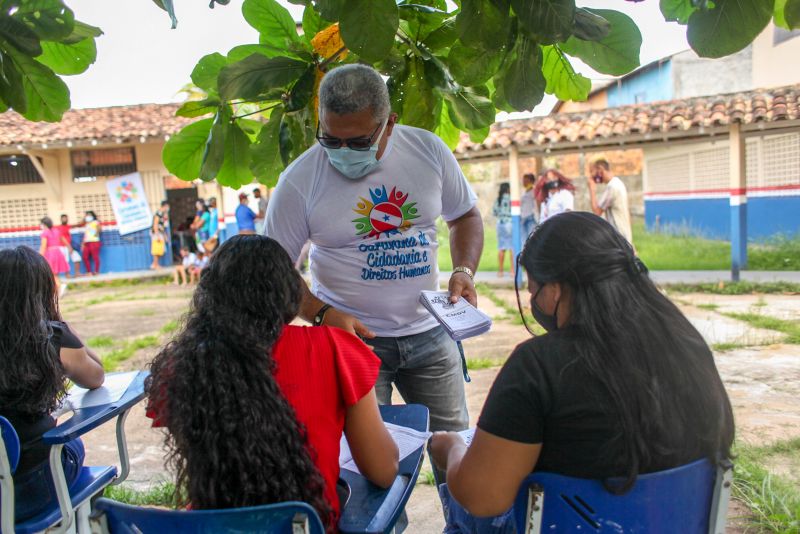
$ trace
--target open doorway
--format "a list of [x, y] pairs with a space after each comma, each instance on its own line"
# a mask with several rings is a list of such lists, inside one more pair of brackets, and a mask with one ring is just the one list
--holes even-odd
[[170, 220], [172, 248], [174, 258], [179, 259], [180, 249], [184, 246], [188, 247], [190, 251], [196, 252], [196, 246], [192, 231], [190, 226], [195, 216], [196, 209], [195, 204], [198, 199], [198, 193], [196, 187], [188, 187], [190, 188], [170, 189], [166, 189], [166, 196], [170, 206]]

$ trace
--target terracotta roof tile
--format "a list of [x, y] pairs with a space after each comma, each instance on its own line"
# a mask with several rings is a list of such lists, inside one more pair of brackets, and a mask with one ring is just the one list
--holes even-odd
[[149, 137], [158, 137], [174, 134], [185, 125], [195, 120], [174, 116], [180, 104], [143, 104], [138, 105], [68, 110], [60, 123], [29, 122], [18, 114], [10, 111], [0, 114], [0, 145], [59, 143], [69, 141], [79, 141], [129, 139], [137, 139], [142, 136]]
[[480, 145], [470, 142], [468, 136], [463, 135], [456, 151], [457, 155], [487, 150], [505, 149], [512, 141], [519, 146], [538, 145], [546, 147], [560, 143], [574, 143], [599, 144], [632, 135], [648, 136], [668, 132], [687, 132], [707, 127], [726, 126], [734, 121], [746, 124], [800, 119], [800, 84], [778, 88], [754, 90], [749, 92], [634, 105], [602, 110], [554, 114], [537, 118], [504, 121], [493, 125], [487, 138]]

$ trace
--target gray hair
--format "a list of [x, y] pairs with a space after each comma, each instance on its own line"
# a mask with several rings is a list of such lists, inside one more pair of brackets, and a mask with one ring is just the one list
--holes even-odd
[[323, 77], [319, 89], [319, 112], [321, 116], [326, 110], [340, 115], [360, 112], [366, 110], [370, 110], [377, 122], [384, 122], [390, 114], [390, 101], [387, 87], [380, 74], [374, 69], [368, 66], [360, 64], [349, 64], [333, 69]]

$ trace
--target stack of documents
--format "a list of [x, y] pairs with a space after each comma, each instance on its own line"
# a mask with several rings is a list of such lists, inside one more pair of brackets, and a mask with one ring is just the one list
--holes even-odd
[[419, 299], [423, 306], [442, 324], [446, 331], [453, 340], [458, 341], [485, 333], [491, 328], [492, 321], [490, 317], [470, 304], [466, 299], [461, 298], [454, 304], [450, 302], [448, 291], [422, 291]]

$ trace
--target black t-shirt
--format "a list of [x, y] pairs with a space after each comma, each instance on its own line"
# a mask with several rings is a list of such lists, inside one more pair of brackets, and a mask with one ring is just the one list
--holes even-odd
[[[7, 418], [11, 423], [19, 437], [21, 446], [21, 455], [15, 476], [20, 476], [36, 467], [48, 459], [50, 447], [41, 442], [41, 436], [56, 425], [55, 419], [49, 414], [33, 414], [20, 412], [12, 406], [0, 406], [0, 414]], [[52, 334], [51, 343], [55, 346], [57, 355], [61, 348], [80, 348], [84, 346], [64, 322], [51, 321]]]
[[[498, 375], [491, 389], [478, 422], [478, 427], [493, 435], [517, 442], [533, 444], [542, 443], [542, 449], [535, 470], [557, 473], [575, 477], [601, 479], [625, 474], [621, 451], [621, 433], [607, 389], [587, 370], [578, 353], [576, 335], [573, 329], [563, 329], [524, 342], [517, 347]], [[688, 452], [689, 457], [678, 459], [653, 458], [653, 466], [642, 466], [640, 472], [645, 473], [665, 469], [664, 462], [673, 463], [665, 467], [674, 467], [701, 457]]]

